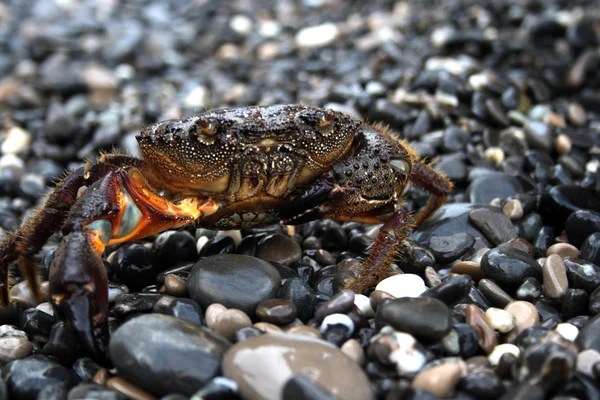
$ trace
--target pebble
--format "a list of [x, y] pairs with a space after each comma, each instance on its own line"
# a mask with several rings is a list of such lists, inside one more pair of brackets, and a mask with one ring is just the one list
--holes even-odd
[[322, 387], [318, 385], [309, 377], [302, 375], [296, 375], [289, 379], [284, 385], [281, 398], [293, 400], [336, 400], [336, 397], [331, 394]]
[[530, 121], [524, 124], [524, 129], [525, 135], [527, 139], [527, 143], [533, 148], [548, 151], [552, 150], [553, 138], [552, 131], [550, 127], [543, 122], [535, 121]]
[[539, 315], [537, 310], [535, 306], [529, 302], [523, 301], [515, 301], [509, 304], [503, 309], [515, 316], [515, 328], [513, 333], [517, 334], [521, 332], [530, 327], [539, 325]]
[[600, 352], [600, 314], [596, 314], [580, 331], [575, 342], [580, 350], [586, 350], [591, 349]]
[[278, 297], [284, 299], [291, 301], [296, 306], [296, 317], [303, 322], [307, 322], [313, 316], [317, 302], [316, 292], [305, 282], [299, 278], [290, 278], [292, 279], [287, 279], [280, 289]]
[[524, 213], [520, 200], [508, 200], [504, 205], [502, 210], [504, 215], [505, 215], [512, 221], [518, 221], [523, 217]]
[[593, 369], [594, 365], [600, 363], [600, 353], [595, 350], [584, 350], [579, 353], [577, 359], [577, 371], [593, 378]]
[[582, 289], [589, 293], [593, 292], [600, 284], [600, 267], [581, 259], [565, 259], [563, 261], [567, 270], [567, 276], [570, 287]]
[[320, 331], [316, 329], [309, 326], [303, 325], [301, 326], [295, 326], [287, 330], [286, 332], [290, 334], [303, 335], [319, 339], [323, 338], [320, 332]]
[[495, 306], [503, 308], [510, 302], [515, 300], [509, 295], [501, 288], [494, 282], [488, 279], [481, 279], [479, 282], [478, 287], [480, 291], [490, 303], [491, 303]]
[[125, 395], [126, 398], [133, 400], [153, 400], [156, 398], [148, 393], [142, 390], [138, 387], [132, 384], [126, 380], [120, 377], [112, 377], [107, 380], [106, 385], [108, 388], [116, 390], [121, 393]]
[[77, 384], [79, 380], [78, 376], [71, 370], [42, 355], [34, 355], [23, 359], [11, 361], [2, 367], [2, 375], [6, 381], [6, 384], [11, 398], [24, 399], [36, 399], [38, 395], [45, 387], [52, 386], [62, 386], [69, 389]]
[[368, 353], [379, 359], [386, 364], [392, 364], [396, 366], [397, 371], [400, 376], [413, 376], [421, 370], [428, 361], [425, 349], [417, 341], [413, 336], [407, 333], [395, 331], [392, 327], [386, 326], [379, 331], [379, 333], [372, 338], [368, 349]]
[[510, 354], [518, 358], [520, 354], [520, 349], [516, 346], [512, 344], [506, 343], [505, 344], [501, 344], [494, 347], [493, 351], [488, 355], [488, 359], [492, 366], [498, 366], [503, 355], [506, 354]]
[[9, 336], [5, 337], [0, 337], [0, 362], [5, 363], [18, 359], [21, 359], [26, 357], [32, 353], [33, 347], [32, 343], [26, 338], [15, 336]]
[[555, 331], [560, 334], [563, 338], [572, 342], [574, 342], [576, 339], [578, 335], [579, 331], [579, 329], [573, 325], [568, 323], [561, 323], [556, 326]]
[[363, 366], [365, 363], [365, 355], [361, 345], [356, 339], [348, 339], [340, 348], [341, 351], [355, 362], [360, 366]]
[[579, 250], [574, 246], [570, 244], [566, 243], [557, 243], [548, 247], [546, 254], [547, 257], [554, 254], [559, 256], [562, 258], [577, 258], [579, 255]]
[[95, 383], [81, 383], [73, 388], [68, 392], [68, 400], [93, 399], [102, 400], [127, 400], [124, 394], [117, 391]]
[[173, 274], [169, 274], [165, 276], [164, 283], [165, 293], [175, 297], [184, 297], [188, 294], [187, 292], [187, 288], [185, 280], [178, 276]]
[[340, 33], [336, 24], [332, 23], [325, 23], [325, 24], [303, 28], [298, 31], [295, 37], [295, 42], [298, 47], [303, 48], [316, 48], [326, 46], [334, 42]]
[[282, 234], [274, 234], [266, 237], [259, 242], [256, 256], [261, 259], [266, 261], [278, 263], [287, 266], [293, 265], [299, 262], [302, 257], [302, 250], [299, 244], [289, 237]]
[[484, 278], [492, 280], [504, 289], [514, 290], [521, 285], [524, 280], [530, 277], [542, 280], [542, 269], [535, 259], [522, 251], [499, 247], [486, 252], [481, 262], [481, 266]]
[[193, 300], [186, 298], [176, 298], [171, 301], [164, 312], [164, 314], [173, 316], [180, 319], [187, 321], [199, 326], [204, 324], [204, 312], [200, 307], [198, 303]]
[[212, 328], [214, 331], [222, 337], [230, 341], [234, 341], [236, 332], [240, 329], [252, 325], [251, 319], [243, 311], [235, 309], [228, 309], [218, 314]]
[[158, 254], [158, 261], [161, 269], [166, 269], [181, 263], [190, 262], [195, 262], [198, 257], [198, 253], [196, 249], [196, 243], [194, 238], [190, 233], [183, 231], [167, 231], [162, 233], [157, 237], [152, 246], [152, 250]]
[[474, 304], [466, 305], [465, 314], [466, 323], [474, 329], [477, 335], [479, 345], [484, 351], [487, 354], [491, 353], [498, 342], [497, 336], [495, 331], [488, 321], [484, 313], [480, 310], [478, 306]]
[[375, 312], [371, 304], [370, 298], [364, 295], [360, 294], [356, 294], [354, 299], [354, 303], [363, 316], [367, 318], [372, 318], [375, 316]]
[[546, 259], [542, 267], [543, 275], [544, 294], [550, 299], [554, 300], [561, 299], [565, 294], [568, 289], [569, 281], [568, 283], [565, 265], [560, 256], [555, 253], [551, 253]]
[[481, 265], [479, 262], [469, 261], [459, 261], [452, 265], [451, 272], [457, 274], [464, 274], [468, 275], [475, 281], [480, 281], [483, 275], [481, 269]]
[[[505, 391], [505, 389], [500, 378], [491, 370], [475, 370], [469, 372], [460, 382], [458, 386], [459, 390], [475, 398], [488, 399], [493, 399], [500, 398]], [[487, 358], [485, 360], [487, 363]]]
[[[220, 376], [215, 378], [214, 378], [192, 396], [189, 400], [221, 399], [233, 398], [237, 398], [238, 390], [238, 384], [230, 379]], [[188, 400], [186, 399], [167, 399], [163, 397], [161, 400]]]
[[27, 131], [17, 126], [13, 126], [5, 133], [5, 137], [0, 146], [0, 152], [5, 155], [9, 154], [16, 155], [25, 151], [28, 149], [31, 141], [31, 134]]
[[223, 254], [202, 259], [194, 266], [187, 282], [187, 286], [190, 297], [196, 301], [204, 308], [214, 303], [219, 303], [226, 307], [239, 309], [252, 316], [258, 304], [265, 300], [276, 296], [281, 284], [281, 278], [276, 269], [269, 263], [257, 258], [243, 255]]
[[313, 382], [335, 397], [350, 400], [360, 400], [375, 399], [368, 380], [361, 367], [335, 347], [321, 340], [297, 335], [268, 335], [248, 339], [235, 345], [228, 350], [223, 360], [223, 374], [238, 383], [241, 396], [245, 399], [278, 400], [285, 384], [290, 378], [305, 371], [312, 371]]
[[427, 290], [423, 295], [424, 296], [435, 298], [444, 302], [447, 306], [451, 307], [458, 303], [462, 302], [468, 295], [472, 286], [472, 280], [470, 276], [466, 275], [461, 275], [448, 278], [448, 279], [439, 285]]
[[161, 270], [156, 255], [152, 250], [141, 244], [137, 243], [123, 245], [117, 250], [112, 262], [115, 274], [121, 282], [125, 284], [131, 291], [137, 291], [155, 283], [156, 276]]
[[408, 333], [420, 339], [429, 340], [441, 339], [449, 332], [452, 326], [452, 319], [450, 311], [444, 303], [437, 299], [426, 297], [422, 297], [412, 298], [406, 297], [392, 300], [381, 305], [377, 309], [375, 321], [378, 327], [382, 327], [387, 324], [400, 331]]
[[258, 322], [253, 325], [253, 326], [265, 333], [283, 333], [282, 329], [276, 325], [264, 322]]
[[124, 323], [113, 334], [109, 347], [111, 357], [119, 375], [153, 395], [164, 395], [175, 392], [190, 396], [220, 372], [222, 358], [229, 345], [226, 340], [207, 329], [174, 317], [158, 314], [140, 315]]
[[413, 274], [399, 274], [386, 278], [379, 282], [375, 289], [376, 290], [385, 292], [396, 298], [409, 297], [418, 297], [427, 289], [423, 280], [420, 276]]
[[508, 217], [500, 213], [481, 210], [474, 210], [469, 213], [469, 221], [483, 233], [487, 239], [495, 245], [501, 244], [517, 237], [516, 231]]
[[412, 388], [426, 390], [441, 398], [445, 398], [453, 390], [460, 380], [466, 373], [466, 364], [461, 360], [454, 362], [446, 362], [436, 366], [426, 369], [418, 374], [411, 383]]
[[446, 264], [457, 259], [471, 249], [475, 243], [475, 238], [471, 235], [467, 233], [458, 233], [453, 235], [441, 237], [437, 236], [432, 237], [429, 243], [429, 248], [438, 263], [442, 264]]
[[294, 321], [296, 317], [297, 313], [296, 307], [292, 301], [284, 299], [267, 299], [258, 305], [255, 313], [257, 318], [261, 321], [275, 324], [276, 325], [285, 325]]

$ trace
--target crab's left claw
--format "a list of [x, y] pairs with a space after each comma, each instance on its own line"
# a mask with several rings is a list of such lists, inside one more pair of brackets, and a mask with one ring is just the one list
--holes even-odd
[[57, 250], [50, 269], [50, 293], [55, 310], [65, 318], [78, 337], [85, 351], [97, 361], [108, 364], [107, 348], [109, 339], [108, 320], [108, 283], [105, 268], [100, 257], [101, 252], [95, 248], [94, 236], [77, 226], [73, 231], [66, 236]]

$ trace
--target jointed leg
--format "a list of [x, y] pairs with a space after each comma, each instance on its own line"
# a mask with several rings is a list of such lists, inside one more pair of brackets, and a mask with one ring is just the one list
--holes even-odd
[[437, 171], [426, 165], [421, 162], [416, 162], [410, 176], [410, 180], [419, 186], [431, 193], [429, 200], [425, 206], [421, 209], [415, 217], [413, 222], [416, 227], [428, 219], [432, 215], [445, 203], [448, 196], [452, 190], [453, 186], [452, 182]]

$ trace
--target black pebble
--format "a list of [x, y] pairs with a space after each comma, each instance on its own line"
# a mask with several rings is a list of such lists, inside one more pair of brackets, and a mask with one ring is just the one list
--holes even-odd
[[217, 235], [209, 239], [209, 240], [202, 248], [199, 255], [201, 257], [205, 257], [213, 255], [224, 254], [232, 254], [235, 250], [235, 243], [232, 237], [225, 235]]
[[124, 400], [126, 399], [125, 395], [120, 392], [98, 384], [94, 383], [81, 383], [70, 390], [68, 394], [68, 400], [90, 399], [91, 400]]
[[471, 277], [468, 275], [461, 275], [448, 279], [438, 286], [431, 288], [424, 292], [421, 296], [428, 296], [442, 301], [449, 307], [451, 307], [458, 303], [462, 302], [468, 295], [473, 282]]
[[154, 283], [156, 277], [161, 269], [156, 254], [150, 249], [138, 243], [124, 245], [118, 249], [112, 262], [114, 272], [118, 279], [128, 287], [131, 291], [137, 291]]
[[442, 264], [446, 264], [457, 259], [467, 252], [475, 244], [475, 240], [473, 236], [467, 233], [457, 233], [450, 236], [442, 236], [444, 237], [436, 236], [432, 237], [429, 243], [429, 248], [438, 263]]
[[205, 325], [204, 312], [200, 306], [197, 302], [191, 299], [183, 298], [178, 298], [170, 302], [165, 311], [164, 314], [173, 316], [192, 323], [196, 325]]
[[19, 322], [19, 328], [26, 332], [30, 336], [38, 335], [48, 337], [55, 321], [53, 316], [35, 308], [29, 308], [20, 315]]
[[563, 260], [567, 270], [567, 276], [569, 283], [569, 287], [582, 289], [589, 293], [595, 290], [600, 284], [600, 267], [597, 266], [587, 261], [579, 259], [568, 258]]
[[600, 213], [589, 210], [580, 210], [572, 213], [567, 219], [565, 228], [567, 236], [569, 239], [570, 243], [579, 248], [587, 237], [591, 234], [596, 232], [600, 232]]
[[542, 269], [535, 259], [521, 251], [505, 247], [503, 248], [496, 248], [487, 252], [482, 259], [481, 264], [481, 268], [484, 278], [492, 280], [504, 289], [513, 290], [519, 287], [526, 278], [533, 277], [541, 281], [542, 277]]
[[596, 265], [600, 265], [600, 232], [597, 232], [590, 235], [586, 238], [581, 246], [580, 251], [580, 258]]
[[171, 232], [165, 232], [158, 236], [151, 249], [157, 253], [160, 267], [163, 270], [180, 263], [197, 261], [198, 255], [196, 248], [196, 243], [193, 236], [187, 232], [183, 231], [179, 231]]
[[74, 331], [63, 322], [58, 322], [52, 327], [49, 339], [45, 346], [42, 349], [41, 354], [51, 357], [53, 357], [60, 361], [64, 365], [71, 366], [78, 356], [78, 341]]
[[279, 291], [278, 297], [284, 299], [290, 300], [297, 307], [297, 318], [306, 323], [313, 316], [317, 302], [317, 299], [315, 295], [315, 291], [305, 282], [301, 279], [297, 278], [287, 279]]

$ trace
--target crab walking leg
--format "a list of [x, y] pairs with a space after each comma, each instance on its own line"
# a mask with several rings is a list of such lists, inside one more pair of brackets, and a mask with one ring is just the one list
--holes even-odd
[[211, 201], [201, 202], [197, 199], [189, 199], [177, 204], [168, 201], [158, 195], [145, 181], [136, 168], [112, 170], [84, 192], [71, 209], [63, 229], [64, 238], [57, 250], [50, 267], [50, 291], [52, 303], [59, 314], [63, 316], [75, 331], [85, 349], [97, 360], [106, 360], [106, 348], [109, 336], [107, 320], [108, 314], [108, 290], [106, 273], [101, 257], [106, 246], [147, 236], [167, 229], [180, 227], [216, 210], [217, 206]]
[[388, 277], [391, 273], [390, 267], [400, 246], [412, 227], [410, 220], [410, 214], [405, 209], [400, 207], [394, 213], [390, 219], [382, 226], [366, 260], [361, 265], [361, 274], [353, 281], [349, 283], [348, 287], [358, 293], [364, 293], [381, 279]]
[[438, 210], [445, 203], [448, 196], [451, 192], [453, 187], [453, 183], [440, 173], [429, 166], [420, 161], [414, 164], [413, 169], [409, 179], [432, 194], [427, 203], [418, 213], [415, 217], [413, 222], [416, 227], [424, 222]]

